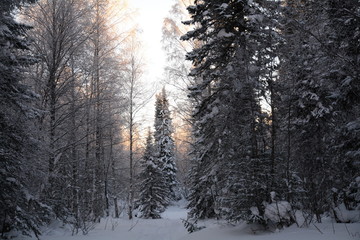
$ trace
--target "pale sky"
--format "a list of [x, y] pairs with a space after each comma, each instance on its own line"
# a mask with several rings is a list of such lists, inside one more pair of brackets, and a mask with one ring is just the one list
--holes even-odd
[[[163, 19], [168, 16], [172, 5], [175, 3], [175, 0], [128, 0], [129, 6], [137, 10], [137, 16], [134, 16], [134, 19], [141, 31], [141, 41], [143, 48], [143, 54], [145, 66], [145, 71], [143, 77], [144, 81], [152, 86], [156, 92], [160, 92], [162, 88], [161, 81], [163, 74], [164, 66], [166, 57], [161, 45]], [[142, 122], [143, 128], [147, 128], [149, 126], [153, 127], [155, 97], [153, 97], [139, 114], [140, 121]]]
[[170, 8], [176, 2], [173, 0], [129, 0], [129, 4], [138, 10], [138, 15], [135, 19], [139, 27], [142, 31], [142, 42], [144, 49], [144, 59], [147, 66], [146, 67], [147, 72], [144, 75], [146, 80], [159, 82], [160, 78], [162, 77], [162, 73], [164, 66], [165, 59], [165, 55], [162, 49], [161, 41], [162, 37], [162, 28], [163, 20], [169, 13]]

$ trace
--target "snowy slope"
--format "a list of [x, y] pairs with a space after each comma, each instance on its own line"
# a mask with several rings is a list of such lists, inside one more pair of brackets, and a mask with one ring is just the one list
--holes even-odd
[[[198, 224], [206, 226], [206, 228], [200, 231], [190, 234], [188, 234], [181, 221], [181, 218], [186, 218], [186, 211], [182, 202], [168, 208], [162, 215], [163, 219], [140, 219], [136, 218], [132, 221], [125, 219], [105, 219], [98, 225], [87, 235], [78, 234], [80, 235], [71, 236], [71, 231], [54, 227], [48, 229], [40, 239], [47, 240], [360, 240], [360, 223], [352, 224], [333, 224], [329, 218], [325, 223], [313, 225], [308, 228], [300, 228], [292, 226], [279, 232], [272, 233], [263, 231], [257, 226], [244, 224], [237, 226], [230, 226], [221, 221], [209, 220]], [[16, 238], [20, 240], [25, 238]]]

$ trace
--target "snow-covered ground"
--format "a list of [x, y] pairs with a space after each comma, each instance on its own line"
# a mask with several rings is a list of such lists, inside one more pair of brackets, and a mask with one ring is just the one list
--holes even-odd
[[183, 226], [180, 218], [186, 218], [186, 211], [184, 208], [184, 203], [180, 202], [170, 207], [162, 214], [162, 219], [140, 219], [136, 218], [132, 221], [125, 219], [105, 219], [86, 235], [79, 234], [72, 237], [70, 229], [55, 227], [47, 229], [41, 237], [41, 239], [48, 240], [360, 240], [360, 223], [348, 224], [333, 224], [331, 219], [325, 219], [324, 223], [313, 225], [307, 228], [300, 228], [292, 226], [281, 231], [275, 232], [262, 231], [258, 226], [242, 224], [237, 226], [230, 226], [222, 222], [211, 220], [199, 223], [199, 226], [206, 226], [204, 230], [189, 234]]
[[299, 228], [295, 226], [292, 226], [281, 231], [272, 233], [272, 232], [257, 231], [255, 226], [243, 225], [233, 227], [225, 226], [227, 227], [216, 226], [216, 225], [210, 228], [206, 228], [200, 231], [188, 235], [188, 236], [178, 239], [187, 240], [360, 240], [360, 224], [347, 224], [346, 226], [343, 224], [334, 224], [334, 229], [331, 223], [324, 223], [320, 224], [317, 224], [308, 228]]

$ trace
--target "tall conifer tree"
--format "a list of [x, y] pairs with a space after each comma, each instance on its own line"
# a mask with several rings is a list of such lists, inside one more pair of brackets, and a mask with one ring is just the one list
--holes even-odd
[[35, 196], [36, 192], [30, 190], [30, 181], [35, 179], [31, 172], [31, 165], [35, 159], [34, 154], [39, 147], [39, 143], [35, 141], [35, 137], [31, 135], [32, 131], [30, 121], [38, 115], [38, 111], [32, 106], [36, 96], [28, 87], [22, 83], [22, 71], [28, 66], [35, 62], [35, 59], [28, 54], [29, 41], [26, 37], [26, 31], [30, 28], [18, 22], [14, 19], [14, 11], [21, 8], [23, 2], [31, 3], [32, 1], [6, 0], [1, 2], [0, 11], [0, 120], [0, 183], [1, 187], [0, 196], [0, 230], [1, 238], [5, 238], [8, 231], [15, 230], [21, 231], [26, 234], [33, 232], [37, 237], [40, 233], [39, 226], [42, 222], [43, 209], [39, 201]]
[[149, 218], [156, 219], [161, 217], [160, 213], [164, 211], [165, 208], [169, 201], [168, 196], [168, 191], [163, 172], [154, 157], [154, 148], [152, 140], [153, 139], [150, 130], [149, 130], [144, 154], [141, 163], [142, 170], [139, 176], [140, 178], [140, 192], [139, 199], [136, 203], [139, 205], [140, 217], [145, 218]]
[[156, 96], [155, 116], [155, 131], [154, 135], [155, 143], [155, 154], [156, 160], [161, 168], [164, 175], [167, 186], [169, 193], [169, 200], [175, 200], [176, 198], [177, 190], [176, 190], [178, 183], [176, 175], [177, 169], [175, 163], [174, 145], [174, 141], [172, 137], [172, 132], [173, 134], [171, 115], [170, 117], [169, 103], [166, 94], [165, 87], [160, 94]]
[[255, 206], [262, 210], [262, 203], [266, 198], [268, 189], [267, 182], [269, 165], [267, 159], [266, 145], [262, 144], [264, 135], [262, 124], [262, 115], [260, 105], [260, 94], [261, 64], [258, 50], [262, 43], [261, 30], [266, 29], [262, 22], [265, 16], [264, 10], [258, 3], [247, 1], [224, 1], [207, 0], [195, 1], [194, 5], [187, 7], [193, 19], [184, 24], [195, 25], [195, 29], [182, 37], [183, 40], [200, 41], [202, 44], [187, 55], [187, 59], [192, 61], [194, 68], [189, 74], [195, 78], [195, 84], [190, 87], [190, 95], [199, 103], [195, 106], [194, 119], [195, 123], [194, 132], [196, 140], [193, 154], [194, 158], [192, 176], [192, 187], [189, 199], [190, 217], [195, 218], [218, 217], [225, 217], [231, 220], [244, 219], [248, 218], [249, 207]]

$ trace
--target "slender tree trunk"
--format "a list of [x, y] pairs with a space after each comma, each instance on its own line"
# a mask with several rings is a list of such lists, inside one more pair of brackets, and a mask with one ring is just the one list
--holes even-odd
[[49, 171], [50, 183], [53, 176], [53, 174], [55, 166], [55, 144], [56, 124], [56, 88], [55, 77], [55, 73], [51, 72], [50, 74], [48, 86], [49, 86], [49, 95], [50, 100], [49, 105], [50, 118], [49, 127], [49, 148], [50, 152], [49, 161]]
[[112, 194], [114, 203], [115, 217], [115, 218], [119, 218], [119, 212], [117, 199], [116, 194], [117, 196], [117, 184], [116, 171], [114, 153], [113, 147], [114, 145], [114, 134], [113, 129], [111, 129], [110, 134], [110, 156], [111, 172], [112, 178], [111, 176], [112, 182]]
[[71, 93], [70, 118], [71, 125], [70, 128], [70, 139], [69, 144], [71, 144], [71, 158], [70, 158], [72, 162], [72, 195], [72, 203], [73, 213], [75, 214], [75, 218], [78, 219], [79, 198], [78, 191], [78, 163], [77, 154], [76, 143], [77, 139], [76, 134], [76, 106], [75, 85], [75, 74], [73, 66], [72, 67], [72, 71], [71, 84], [70, 89]]
[[275, 182], [275, 160], [276, 162], [275, 155], [275, 151], [276, 131], [276, 121], [274, 101], [274, 92], [273, 85], [272, 74], [270, 74], [269, 84], [270, 96], [271, 119], [271, 157], [270, 155], [271, 161], [271, 167], [270, 171], [271, 179], [270, 186], [271, 190], [273, 190], [272, 188], [276, 186], [274, 186]]
[[129, 219], [133, 219], [133, 211], [134, 191], [134, 186], [133, 171], [133, 146], [134, 138], [133, 140], [134, 134], [133, 132], [134, 118], [133, 103], [134, 105], [133, 99], [134, 87], [136, 75], [135, 70], [135, 61], [133, 57], [132, 56], [131, 63], [131, 72], [130, 93], [130, 107], [129, 114], [130, 116], [129, 123], [129, 172], [130, 179], [129, 180], [129, 204], [128, 215]]
[[90, 120], [92, 101], [92, 88], [91, 83], [86, 85], [86, 91], [86, 139], [85, 150], [84, 171], [84, 175], [85, 175], [83, 179], [85, 179], [83, 193], [84, 191], [84, 197], [83, 202], [85, 202], [86, 208], [92, 209], [92, 205], [88, 203], [92, 203], [92, 196], [89, 192], [91, 189], [91, 185], [90, 185], [92, 177], [91, 173], [92, 169], [90, 161], [90, 155], [91, 129], [91, 118]]
[[108, 175], [107, 170], [104, 178], [104, 191], [105, 203], [105, 207], [106, 217], [108, 217], [110, 213], [109, 212], [109, 204], [108, 189]]
[[49, 70], [48, 88], [49, 94], [49, 100], [50, 124], [49, 122], [50, 127], [49, 132], [50, 140], [49, 146], [50, 150], [49, 167], [50, 187], [51, 187], [55, 161], [55, 146], [56, 114], [56, 71], [57, 53], [58, 55], [57, 48], [57, 43], [56, 38], [57, 30], [56, 7], [53, 3], [52, 10], [52, 20], [51, 31], [54, 36], [52, 36], [51, 56]]
[[95, 199], [95, 214], [96, 218], [101, 217], [103, 208], [102, 206], [103, 202], [102, 196], [103, 194], [102, 187], [103, 183], [102, 160], [102, 133], [101, 124], [102, 126], [101, 117], [101, 105], [100, 74], [100, 61], [99, 57], [100, 45], [99, 40], [100, 42], [100, 10], [99, 1], [96, 1], [96, 29], [94, 37], [94, 70], [95, 98], [95, 158], [96, 165], [95, 174], [95, 190], [96, 194]]
[[288, 114], [287, 129], [287, 150], [286, 169], [286, 174], [288, 187], [287, 192], [287, 201], [290, 202], [291, 200], [291, 196], [290, 192], [291, 192], [289, 188], [290, 184], [291, 177], [290, 174], [290, 170], [291, 152], [291, 101], [289, 101], [288, 107], [288, 111], [287, 116]]
[[133, 197], [134, 199], [133, 192], [133, 117], [132, 94], [132, 90], [131, 88], [130, 97], [131, 101], [130, 102], [130, 117], [129, 140], [130, 138], [129, 147], [129, 177], [130, 175], [129, 184], [130, 184], [129, 189], [129, 204], [128, 215], [129, 219], [132, 219], [133, 203]]
[[119, 218], [119, 211], [117, 197], [114, 197], [114, 202], [115, 214], [115, 218]]

